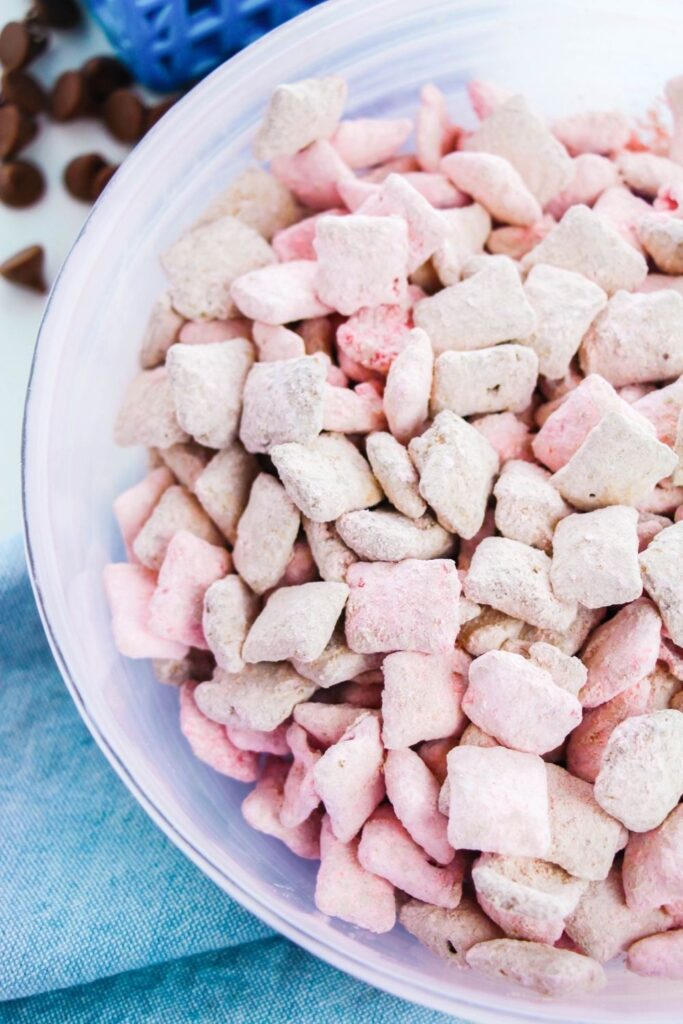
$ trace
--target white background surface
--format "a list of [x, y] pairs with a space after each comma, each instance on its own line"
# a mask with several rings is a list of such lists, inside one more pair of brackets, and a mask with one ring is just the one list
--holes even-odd
[[[65, 125], [52, 123], [42, 116], [40, 131], [35, 141], [21, 153], [21, 157], [36, 162], [46, 175], [47, 187], [44, 198], [35, 206], [22, 210], [12, 210], [0, 204], [0, 261], [30, 244], [42, 244], [46, 250], [46, 281], [51, 285], [90, 209], [89, 205], [71, 198], [62, 185], [61, 179], [64, 167], [73, 156], [95, 150], [113, 162], [120, 163], [128, 149], [119, 144], [94, 120], [79, 120]], [[20, 530], [20, 442], [24, 397], [33, 350], [46, 298], [7, 283], [0, 278], [0, 466], [0, 538]], [[91, 55], [110, 51], [110, 45], [89, 18], [81, 29], [67, 32], [51, 31], [50, 49], [29, 68], [48, 87], [62, 70], [78, 66]], [[29, 6], [28, 0], [0, 0], [0, 24], [23, 17]]]

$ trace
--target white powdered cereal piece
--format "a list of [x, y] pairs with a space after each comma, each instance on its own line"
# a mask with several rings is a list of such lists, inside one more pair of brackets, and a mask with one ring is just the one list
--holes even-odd
[[429, 398], [432, 386], [434, 356], [430, 338], [421, 328], [414, 328], [409, 334], [406, 345], [393, 361], [390, 367], [383, 396], [383, 407], [390, 430], [399, 442], [406, 443], [422, 430], [429, 413]]
[[240, 438], [248, 452], [268, 452], [273, 446], [293, 442], [305, 443], [313, 440], [322, 431], [323, 421], [325, 373], [324, 365], [313, 356], [304, 356], [300, 358], [255, 364], [250, 370], [244, 389]]
[[180, 483], [193, 493], [196, 483], [215, 453], [211, 450], [198, 444], [191, 439], [189, 442], [176, 444], [166, 449], [156, 449], [164, 465], [168, 467]]
[[538, 359], [534, 350], [515, 344], [508, 344], [476, 351], [445, 351], [436, 359], [430, 409], [434, 415], [446, 408], [463, 417], [472, 415], [509, 411], [519, 413], [528, 408], [536, 384], [539, 368]]
[[683, 407], [678, 416], [674, 446], [674, 451], [678, 459], [678, 464], [672, 476], [672, 481], [675, 486], [679, 486], [683, 485]]
[[258, 160], [268, 160], [279, 155], [291, 155], [320, 139], [330, 138], [334, 133], [340, 120], [346, 99], [347, 87], [346, 81], [338, 75], [318, 78], [304, 79], [294, 83], [280, 85], [273, 92], [254, 143], [254, 153]]
[[634, 289], [643, 282], [647, 274], [647, 265], [644, 259], [607, 221], [586, 206], [578, 205], [569, 209], [557, 226], [522, 259], [522, 270], [528, 270], [538, 264], [545, 264], [582, 274], [610, 295], [620, 289]]
[[582, 444], [566, 464], [552, 476], [552, 482], [567, 501], [579, 509], [587, 511], [610, 505], [636, 505], [646, 497], [658, 481], [669, 475], [673, 470], [677, 461], [672, 449], [660, 442], [634, 419], [619, 412], [610, 412], [589, 432]]
[[653, 211], [651, 205], [641, 198], [635, 195], [622, 184], [615, 184], [604, 191], [593, 206], [594, 212], [613, 227], [621, 237], [642, 254], [642, 247], [638, 237], [637, 226], [642, 217], [648, 215]]
[[475, 608], [480, 608], [479, 612], [471, 617], [461, 629], [459, 635], [459, 643], [472, 657], [478, 657], [492, 650], [497, 650], [518, 639], [524, 627], [524, 623], [520, 620], [507, 615], [492, 608], [484, 607], [475, 604]]
[[653, 200], [662, 186], [683, 183], [683, 167], [678, 163], [665, 157], [649, 152], [636, 152], [624, 150], [616, 157], [616, 163], [623, 179], [633, 191]]
[[408, 260], [408, 271], [412, 273], [428, 259], [445, 240], [447, 232], [446, 224], [441, 214], [431, 204], [403, 175], [391, 173], [382, 183], [379, 191], [370, 195], [357, 210], [359, 214], [371, 216], [397, 217], [405, 221], [407, 226], [409, 251]]
[[667, 631], [670, 637], [676, 645], [683, 647], [683, 521], [679, 521], [660, 532], [640, 556], [640, 565], [645, 588], [657, 605]]
[[376, 432], [369, 435], [366, 440], [366, 453], [374, 474], [392, 505], [401, 513], [411, 519], [419, 519], [426, 511], [426, 503], [419, 494], [419, 478], [406, 447], [396, 440], [390, 433]]
[[402, 304], [406, 302], [408, 262], [408, 229], [405, 221], [397, 217], [372, 217], [357, 213], [348, 217], [321, 216], [317, 222], [314, 246], [318, 258], [315, 286], [318, 295], [326, 305], [347, 316], [365, 307]]
[[450, 795], [448, 839], [455, 850], [470, 849], [519, 857], [545, 857], [550, 847], [550, 819], [545, 764], [539, 756], [498, 747], [459, 746], [450, 751], [447, 758]]
[[677, 804], [683, 794], [683, 714], [676, 710], [662, 710], [649, 714], [633, 716], [623, 721], [611, 732], [594, 787], [595, 799], [605, 811], [623, 823], [632, 832], [645, 832], [657, 827]]
[[166, 360], [178, 421], [185, 430], [201, 444], [217, 449], [225, 448], [235, 440], [242, 406], [242, 394], [246, 378], [254, 359], [253, 344], [245, 339], [233, 339], [228, 341], [195, 345], [175, 344], [169, 350]]
[[629, 294], [621, 291], [611, 299], [606, 308], [597, 318], [581, 344], [580, 357], [581, 368], [585, 374], [598, 373], [616, 387], [630, 384], [665, 381], [683, 374], [683, 296], [670, 289], [657, 292]]
[[567, 186], [572, 177], [572, 163], [566, 149], [553, 135], [543, 121], [530, 111], [522, 96], [514, 96], [496, 107], [490, 115], [484, 119], [476, 130], [465, 139], [463, 148], [469, 151], [493, 153], [505, 158], [511, 163], [540, 204], [544, 205]]
[[588, 608], [599, 608], [628, 603], [638, 598], [643, 593], [638, 560], [638, 514], [635, 508], [615, 505], [591, 512], [569, 515], [558, 524], [553, 539], [553, 551], [550, 578], [554, 592], [561, 600], [576, 601]]
[[531, 643], [543, 642], [558, 647], [563, 653], [569, 656], [575, 655], [581, 648], [592, 631], [604, 619], [604, 612], [600, 610], [591, 610], [578, 606], [577, 613], [567, 629], [543, 629], [529, 625], [525, 625], [520, 638]]
[[309, 699], [316, 688], [314, 684], [300, 676], [288, 662], [276, 664], [266, 663], [247, 665], [239, 673], [233, 674], [217, 668], [211, 681], [200, 683], [195, 692], [196, 705], [209, 718], [222, 724], [240, 726], [267, 732], [272, 731], [289, 717], [296, 705]]
[[500, 930], [484, 913], [479, 907], [476, 900], [463, 896], [457, 908], [449, 910], [411, 899], [404, 903], [399, 912], [399, 919], [404, 928], [430, 950], [452, 965], [462, 968], [467, 966], [466, 955], [471, 946], [500, 937]]
[[327, 523], [338, 518], [343, 513], [373, 506], [382, 500], [382, 492], [371, 472], [369, 465], [353, 444], [341, 434], [322, 434], [306, 444], [292, 443], [277, 445], [269, 453], [289, 496], [307, 518], [317, 523]]
[[[484, 348], [503, 342], [526, 338], [535, 330], [536, 317], [524, 293], [518, 271], [513, 261], [505, 257], [495, 257], [482, 268], [468, 278], [418, 302], [414, 309], [415, 325], [426, 330], [436, 354], [449, 350], [470, 350]], [[491, 301], [492, 294], [496, 296], [495, 303]]]
[[491, 231], [491, 218], [487, 211], [479, 203], [473, 203], [468, 206], [440, 211], [448, 232], [445, 239], [434, 253], [432, 258], [434, 267], [440, 280], [443, 285], [452, 285], [460, 280], [462, 268], [469, 258], [482, 252]]
[[443, 557], [452, 553], [454, 538], [430, 516], [426, 515], [416, 520], [411, 520], [397, 512], [388, 510], [359, 510], [344, 514], [336, 522], [337, 530], [342, 539], [362, 560], [392, 562], [408, 558], [427, 559]]
[[239, 521], [233, 552], [233, 559], [236, 570], [255, 593], [260, 595], [277, 584], [283, 575], [293, 551], [300, 524], [300, 513], [278, 480], [269, 474], [261, 473], [253, 482], [247, 505]]
[[252, 483], [259, 471], [258, 464], [254, 456], [246, 452], [240, 442], [235, 442], [232, 446], [216, 453], [196, 481], [194, 487], [195, 494], [201, 505], [227, 538], [233, 545], [236, 539], [238, 522], [246, 506]]
[[234, 217], [258, 231], [269, 242], [275, 233], [286, 228], [299, 220], [302, 215], [302, 210], [287, 187], [265, 169], [254, 166], [248, 168], [236, 177], [227, 188], [215, 197], [200, 216], [197, 225], [210, 222], [224, 216]]
[[490, 977], [507, 983], [511, 981], [546, 996], [563, 997], [602, 989], [606, 984], [606, 977], [599, 963], [590, 958], [568, 950], [540, 943], [508, 939], [498, 939], [474, 945], [466, 955], [467, 964]]
[[529, 226], [542, 219], [542, 209], [537, 199], [529, 190], [515, 167], [504, 157], [489, 153], [460, 151], [449, 154], [441, 159], [440, 168], [459, 190], [468, 194], [488, 211], [494, 219], [503, 223], [520, 226]]
[[577, 614], [576, 603], [560, 601], [552, 591], [550, 580], [551, 559], [544, 552], [517, 541], [502, 537], [488, 537], [481, 542], [474, 554], [464, 585], [465, 595], [470, 599], [489, 606], [539, 628], [561, 631], [568, 629]]
[[643, 217], [638, 226], [638, 232], [640, 240], [646, 252], [652, 259], [659, 270], [663, 273], [673, 275], [683, 275], [683, 222], [680, 218], [663, 214], [654, 214]]
[[175, 485], [165, 490], [155, 508], [137, 535], [133, 543], [133, 550], [137, 559], [150, 569], [159, 570], [164, 559], [168, 545], [175, 534], [180, 531], [187, 531], [213, 545], [220, 546], [224, 543], [220, 533], [196, 499], [183, 486]]
[[151, 370], [143, 370], [134, 377], [128, 387], [114, 426], [114, 441], [120, 446], [140, 445], [157, 448], [166, 448], [190, 439], [178, 422], [168, 372], [164, 365]]
[[303, 516], [303, 528], [314, 560], [322, 580], [329, 581], [344, 582], [348, 568], [352, 564], [358, 560], [356, 555], [347, 547], [339, 537], [334, 522], [315, 522]]
[[569, 185], [546, 206], [546, 213], [559, 220], [571, 206], [579, 204], [592, 207], [604, 192], [619, 185], [620, 177], [614, 162], [606, 157], [593, 153], [581, 153], [572, 160], [573, 176]]
[[556, 685], [576, 696], [587, 681], [587, 670], [579, 658], [568, 655], [557, 647], [544, 641], [537, 641], [529, 644], [528, 653], [530, 660], [551, 674]]
[[178, 340], [178, 336], [184, 323], [184, 318], [173, 309], [169, 293], [164, 291], [155, 302], [150, 313], [143, 335], [139, 352], [139, 364], [142, 369], [151, 369], [159, 365], [163, 364], [168, 348]]
[[223, 320], [236, 312], [230, 290], [233, 281], [248, 272], [275, 262], [276, 257], [270, 246], [257, 231], [233, 217], [222, 218], [194, 228], [182, 235], [160, 258], [170, 284], [170, 294], [174, 308], [185, 317], [195, 320]]
[[317, 273], [316, 261], [304, 259], [289, 261], [259, 268], [243, 274], [235, 279], [230, 290], [235, 303], [241, 313], [245, 316], [272, 326], [287, 324], [293, 321], [327, 315], [331, 310], [318, 297], [315, 291], [315, 281]]
[[582, 339], [595, 317], [606, 306], [607, 298], [605, 292], [581, 274], [544, 264], [537, 264], [532, 269], [525, 282], [524, 291], [536, 315], [537, 323], [534, 331], [527, 339], [521, 339], [522, 343], [530, 346], [538, 356], [540, 373], [551, 379], [559, 379], [567, 373], [572, 359], [578, 350]]
[[374, 654], [363, 654], [351, 651], [345, 641], [344, 630], [340, 627], [335, 630], [327, 646], [319, 657], [307, 663], [293, 658], [293, 665], [303, 677], [309, 679], [321, 688], [328, 688], [337, 684], [354, 679], [363, 673], [379, 668], [383, 656]]
[[352, 840], [384, 797], [385, 788], [382, 770], [384, 754], [380, 738], [380, 726], [377, 718], [367, 711], [353, 722], [338, 741], [327, 749], [316, 763], [313, 774], [316, 792], [320, 797], [330, 818], [332, 829], [336, 837], [345, 843]]
[[420, 494], [433, 509], [440, 523], [445, 529], [466, 539], [474, 537], [482, 525], [495, 474], [498, 470], [498, 456], [488, 441], [465, 420], [446, 410], [437, 415], [431, 427], [410, 443], [410, 454], [420, 474]]
[[241, 650], [248, 631], [256, 617], [259, 609], [259, 600], [237, 574], [231, 574], [211, 585], [205, 593], [202, 626], [207, 643], [216, 660], [218, 667], [232, 673], [238, 673], [243, 669], [245, 664], [241, 656]]
[[546, 768], [550, 807], [551, 845], [547, 859], [558, 864], [575, 877], [595, 881], [606, 879], [616, 854], [626, 841], [626, 832], [618, 821], [606, 813], [595, 800], [591, 784], [572, 775], [562, 767], [547, 763]]
[[622, 149], [627, 143], [632, 130], [629, 118], [621, 112], [610, 110], [604, 111], [592, 110], [580, 113], [567, 115], [555, 121], [552, 125], [552, 131], [572, 154], [600, 154], [609, 155]]
[[495, 526], [503, 536], [549, 552], [553, 541], [553, 533], [558, 522], [571, 511], [550, 481], [551, 474], [539, 466], [522, 460], [510, 460], [504, 465], [493, 491], [496, 500], [495, 513]]
[[349, 591], [345, 583], [313, 582], [290, 587], [282, 587], [271, 594], [262, 611], [252, 626], [245, 642], [242, 653], [245, 661], [251, 664], [264, 661], [276, 662], [292, 658], [305, 662], [313, 661], [321, 656], [330, 639], [347, 599]]

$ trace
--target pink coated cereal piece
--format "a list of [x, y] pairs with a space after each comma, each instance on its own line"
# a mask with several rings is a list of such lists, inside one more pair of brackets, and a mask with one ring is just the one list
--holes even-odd
[[350, 212], [356, 212], [369, 197], [381, 193], [381, 185], [364, 179], [352, 178], [342, 180], [338, 184], [339, 195], [347, 208]]
[[616, 163], [624, 181], [633, 191], [653, 200], [662, 186], [683, 182], [683, 166], [667, 158], [647, 151], [639, 152], [624, 150], [616, 158]]
[[569, 515], [557, 524], [553, 538], [553, 559], [550, 578], [554, 592], [562, 599], [579, 601], [584, 607], [599, 608], [635, 601], [642, 593], [642, 583], [638, 561], [638, 537], [637, 530], [638, 514], [634, 508], [617, 505], [582, 514]]
[[350, 380], [358, 382], [367, 382], [378, 379], [376, 373], [368, 369], [356, 361], [348, 357], [340, 347], [337, 353], [337, 357], [340, 368]]
[[340, 181], [353, 177], [353, 172], [342, 159], [329, 141], [320, 140], [294, 155], [277, 156], [272, 163], [272, 171], [276, 178], [286, 185], [303, 205], [313, 210], [324, 210], [342, 205], [338, 185]]
[[594, 153], [607, 156], [624, 148], [631, 133], [631, 125], [629, 119], [622, 112], [590, 110], [586, 112], [566, 116], [555, 121], [552, 126], [553, 133], [566, 147], [571, 154]]
[[551, 944], [559, 939], [563, 931], [565, 918], [573, 912], [588, 883], [573, 877], [561, 868], [545, 861], [526, 858], [504, 857], [496, 854], [482, 853], [472, 867], [472, 877], [479, 903], [490, 918], [501, 927], [509, 937]]
[[224, 727], [210, 720], [200, 711], [195, 702], [194, 695], [195, 684], [187, 682], [180, 687], [180, 729], [187, 740], [194, 756], [221, 774], [242, 782], [253, 782], [259, 777], [258, 758], [256, 753], [238, 748], [231, 741]]
[[477, 117], [481, 120], [487, 118], [499, 106], [506, 102], [511, 96], [510, 92], [492, 82], [479, 79], [472, 79], [467, 84], [467, 90], [471, 105]]
[[213, 545], [222, 545], [223, 538], [194, 496], [181, 486], [173, 485], [164, 491], [153, 511], [137, 535], [133, 543], [133, 547], [136, 558], [149, 568], [158, 570], [164, 560], [168, 546], [173, 536], [179, 531], [189, 531], [199, 538]]
[[683, 215], [683, 183], [679, 182], [674, 182], [670, 184], [664, 185], [659, 189], [657, 196], [652, 204], [654, 209], [660, 212], [664, 212], [679, 216]]
[[625, 851], [622, 872], [626, 902], [631, 909], [641, 911], [676, 903], [683, 899], [683, 807], [677, 806], [659, 826], [648, 832], [631, 835]]
[[517, 857], [546, 857], [551, 842], [548, 794], [545, 764], [538, 755], [494, 747], [457, 746], [448, 754], [448, 779], [450, 787], [448, 838], [455, 850], [471, 849]]
[[347, 703], [333, 704], [327, 704], [315, 702], [302, 702], [295, 707], [293, 713], [294, 721], [302, 727], [320, 747], [326, 748], [338, 743], [347, 730], [357, 721], [359, 717], [367, 712], [377, 715], [377, 711]]
[[384, 162], [366, 173], [362, 180], [374, 184], [383, 183], [390, 174], [403, 174], [419, 170], [419, 164], [415, 155], [411, 153], [400, 154]]
[[501, 466], [511, 460], [522, 460], [530, 463], [535, 459], [531, 450], [531, 433], [529, 427], [511, 412], [502, 412], [479, 417], [473, 420], [472, 424], [489, 442], [498, 454]]
[[203, 603], [205, 592], [211, 584], [223, 577], [230, 571], [232, 564], [230, 556], [226, 550], [208, 543], [188, 531], [180, 530], [170, 540], [159, 573], [157, 585], [149, 606], [149, 623], [154, 632], [161, 636], [189, 646], [208, 649], [202, 626]]
[[567, 187], [552, 200], [546, 207], [547, 212], [557, 220], [561, 219], [564, 214], [571, 206], [581, 204], [592, 207], [606, 190], [619, 185], [619, 174], [612, 160], [593, 153], [585, 153], [573, 158], [573, 177]]
[[683, 651], [669, 640], [663, 637], [661, 643], [659, 655], [659, 659], [665, 663], [668, 669], [679, 681], [683, 681]]
[[666, 274], [679, 275], [683, 272], [683, 223], [680, 218], [671, 216], [665, 213], [656, 213], [643, 217], [639, 225], [639, 237], [645, 251], [654, 263], [657, 269]]
[[281, 325], [271, 325], [255, 322], [253, 328], [254, 340], [260, 362], [267, 362], [299, 358], [305, 356], [306, 352], [303, 340], [299, 334]]
[[322, 215], [337, 216], [345, 215], [345, 211], [341, 209], [328, 209], [324, 214], [320, 213], [303, 219], [277, 233], [272, 240], [272, 246], [278, 258], [282, 262], [293, 260], [315, 260], [316, 256], [313, 244], [318, 220]]
[[667, 81], [665, 89], [665, 95], [673, 117], [673, 127], [668, 154], [671, 159], [679, 163], [683, 157], [682, 131], [683, 127], [683, 93], [681, 76], [676, 76]]
[[405, 302], [407, 285], [408, 235], [406, 223], [401, 218], [371, 217], [359, 212], [352, 217], [340, 218], [321, 217], [317, 224], [314, 245], [318, 258], [315, 286], [318, 294], [325, 303], [345, 315], [351, 315], [363, 307]]
[[590, 374], [575, 387], [553, 413], [549, 416], [532, 442], [532, 448], [536, 458], [555, 472], [564, 466], [579, 449], [592, 429], [597, 425], [607, 413], [617, 411], [626, 416], [630, 416], [640, 427], [651, 430], [646, 420], [615, 392], [614, 388], [598, 374]]
[[460, 585], [454, 563], [447, 559], [418, 560], [408, 559], [395, 563], [356, 563], [348, 568], [346, 580], [351, 589], [346, 614], [346, 637], [349, 648], [363, 654], [387, 651], [416, 651], [432, 654], [445, 654], [454, 646], [459, 627], [458, 604]]
[[653, 671], [658, 657], [660, 642], [661, 619], [654, 605], [644, 597], [619, 610], [617, 615], [594, 631], [581, 657], [588, 671], [587, 683], [580, 693], [581, 702], [586, 707], [595, 707], [633, 686]]
[[651, 422], [655, 428], [659, 441], [674, 447], [676, 440], [678, 423], [683, 407], [683, 375], [679, 379], [668, 385], [651, 391], [633, 403], [633, 408]]
[[316, 78], [309, 78], [293, 83], [279, 85], [272, 94], [254, 143], [254, 153], [258, 160], [269, 160], [281, 154], [293, 154], [319, 139], [329, 138], [334, 132], [339, 122], [347, 94], [347, 83], [339, 75]]
[[648, 675], [639, 680], [604, 703], [587, 711], [580, 724], [571, 735], [567, 748], [567, 766], [574, 776], [591, 783], [595, 783], [610, 734], [614, 728], [628, 717], [641, 714], [647, 710], [651, 687]]
[[456, 910], [447, 910], [411, 899], [402, 905], [399, 916], [400, 921], [404, 928], [424, 945], [451, 965], [462, 968], [467, 967], [466, 953], [475, 944], [500, 937], [500, 929], [487, 918], [474, 899], [463, 896]]
[[683, 930], [678, 930], [649, 936], [634, 943], [628, 950], [626, 965], [629, 970], [640, 975], [650, 977], [658, 977], [676, 980], [683, 980]]
[[318, 297], [315, 290], [315, 280], [317, 273], [317, 263], [309, 260], [293, 260], [261, 268], [236, 278], [232, 286], [232, 292], [235, 303], [247, 317], [273, 325], [279, 325], [302, 319], [325, 315], [331, 311]]
[[640, 563], [645, 588], [657, 605], [669, 637], [677, 646], [683, 646], [683, 587], [680, 574], [681, 554], [683, 550], [683, 523], [678, 521], [675, 524], [661, 531], [644, 552], [640, 556]]
[[284, 786], [289, 764], [276, 757], [269, 756], [255, 786], [243, 801], [241, 807], [243, 816], [249, 825], [256, 830], [279, 839], [296, 855], [308, 859], [318, 860], [320, 856], [321, 836], [321, 815], [316, 811], [303, 823], [292, 828], [287, 828], [280, 822], [280, 814], [284, 798]]
[[189, 321], [184, 324], [177, 340], [186, 345], [200, 345], [216, 343], [240, 338], [248, 340], [251, 336], [251, 323], [247, 319], [238, 317], [225, 320]]
[[457, 152], [443, 158], [440, 165], [441, 169], [460, 190], [468, 194], [488, 210], [493, 218], [504, 223], [525, 227], [529, 227], [541, 219], [542, 215], [541, 207], [511, 163], [502, 157], [489, 153]]
[[487, 251], [493, 254], [505, 255], [515, 260], [520, 260], [538, 244], [552, 229], [556, 223], [555, 218], [548, 215], [530, 227], [505, 226], [496, 228], [491, 231], [486, 242]]
[[563, 768], [553, 764], [546, 764], [546, 770], [550, 807], [551, 844], [547, 859], [563, 868], [574, 877], [593, 881], [607, 878], [617, 851], [625, 845], [628, 834], [618, 821], [606, 813], [598, 804], [593, 795], [593, 787], [584, 780], [576, 778]]
[[389, 932], [396, 922], [396, 903], [393, 885], [364, 869], [358, 859], [358, 839], [345, 843], [335, 837], [328, 816], [323, 819], [321, 835], [321, 863], [316, 882], [315, 895], [315, 905], [321, 913], [336, 917], [377, 934]]
[[663, 529], [670, 525], [670, 520], [666, 516], [658, 515], [648, 512], [639, 511], [638, 516], [637, 530], [638, 538], [638, 548], [639, 552], [644, 551], [658, 534]]
[[163, 363], [167, 351], [171, 344], [177, 341], [182, 330], [185, 319], [173, 309], [169, 292], [163, 292], [155, 302], [148, 319], [140, 346], [139, 357], [139, 364], [142, 369], [151, 369]]
[[461, 702], [466, 686], [465, 680], [458, 672], [454, 654], [425, 655], [412, 651], [390, 653], [384, 660], [384, 689], [382, 693], [383, 743], [388, 750], [395, 750], [409, 747], [420, 741], [454, 736], [464, 729], [466, 721]]
[[420, 88], [420, 105], [417, 113], [415, 129], [417, 158], [423, 171], [434, 172], [438, 170], [441, 157], [452, 148], [455, 141], [456, 131], [451, 123], [444, 95], [436, 85], [429, 83]]
[[507, 747], [532, 753], [543, 754], [556, 748], [581, 721], [581, 707], [576, 697], [556, 685], [551, 674], [520, 655], [503, 651], [490, 651], [472, 662], [469, 674], [469, 684], [462, 703], [463, 710], [470, 720]]
[[216, 524], [227, 539], [234, 544], [236, 537], [237, 525], [248, 500], [252, 482], [258, 473], [258, 464], [253, 455], [248, 454], [240, 443], [235, 442], [232, 446], [217, 453], [211, 460], [196, 481], [194, 488], [196, 496], [202, 507]]
[[412, 130], [412, 122], [407, 119], [360, 118], [356, 119], [342, 120], [331, 139], [331, 143], [347, 165], [354, 170], [374, 166], [390, 159], [402, 145]]
[[283, 801], [280, 813], [280, 819], [283, 825], [288, 828], [296, 827], [306, 821], [319, 804], [320, 799], [315, 788], [314, 769], [321, 756], [320, 752], [311, 747], [306, 731], [296, 723], [292, 723], [287, 730], [287, 743], [293, 755], [293, 761], [284, 784]]
[[178, 483], [182, 484], [188, 491], [194, 492], [197, 481], [215, 453], [210, 449], [205, 447], [192, 440], [185, 443], [176, 444], [164, 449], [157, 449], [161, 460], [176, 478]]
[[294, 545], [284, 573], [280, 581], [280, 585], [289, 586], [298, 585], [318, 580], [318, 570], [307, 541], [303, 540], [297, 540]]
[[334, 340], [336, 323], [331, 316], [308, 317], [298, 324], [298, 332], [303, 339], [307, 355], [324, 354], [330, 359], [334, 351]]
[[383, 409], [382, 398], [370, 383], [360, 383], [353, 389], [326, 384], [324, 391], [323, 429], [343, 433], [366, 433], [386, 429], [386, 420]]
[[467, 964], [490, 977], [507, 983], [511, 981], [546, 996], [561, 997], [601, 990], [606, 984], [606, 978], [600, 965], [590, 958], [566, 949], [555, 948], [546, 944], [509, 939], [496, 939], [491, 941], [482, 942], [470, 948], [466, 956]]
[[135, 376], [128, 387], [114, 425], [114, 441], [120, 446], [142, 445], [161, 449], [189, 440], [189, 436], [178, 423], [168, 371], [164, 365], [154, 369], [142, 371]]
[[671, 920], [665, 912], [657, 909], [639, 912], [630, 909], [625, 902], [620, 869], [615, 865], [605, 880], [591, 882], [581, 899], [577, 908], [566, 923], [566, 932], [583, 951], [601, 963], [606, 962], [625, 950], [637, 939], [665, 929], [670, 926]]
[[380, 192], [369, 197], [358, 210], [358, 215], [378, 217], [397, 217], [403, 219], [407, 225], [409, 249], [408, 272], [414, 271], [432, 255], [446, 238], [447, 230], [443, 217], [406, 178], [398, 174], [390, 174], [382, 185]]
[[380, 728], [377, 718], [369, 712], [358, 717], [347, 729], [339, 741], [329, 747], [316, 763], [313, 769], [316, 790], [329, 816], [332, 829], [337, 839], [347, 843], [356, 836], [368, 818], [386, 795], [382, 769], [384, 753], [380, 737]]
[[622, 185], [616, 185], [605, 190], [594, 204], [594, 212], [613, 227], [627, 242], [641, 253], [642, 249], [638, 234], [638, 226], [641, 219], [652, 211], [649, 204]]
[[385, 781], [388, 798], [398, 819], [411, 837], [431, 858], [444, 866], [453, 860], [453, 850], [447, 840], [447, 818], [438, 811], [439, 783], [421, 756], [409, 748], [391, 750], [387, 752], [384, 768]]
[[450, 751], [458, 743], [458, 739], [454, 737], [447, 737], [439, 739], [424, 741], [419, 746], [418, 755], [442, 787], [447, 775], [447, 756]]
[[393, 361], [404, 348], [410, 337], [409, 312], [404, 306], [394, 305], [381, 305], [360, 309], [337, 329], [337, 346], [346, 356], [370, 370], [384, 374], [388, 372]]
[[417, 191], [434, 207], [439, 210], [467, 206], [468, 199], [466, 195], [455, 187], [444, 173], [429, 173], [422, 171], [407, 171], [400, 176]]
[[127, 556], [130, 561], [136, 560], [132, 546], [138, 534], [153, 511], [163, 493], [175, 481], [172, 474], [165, 466], [153, 470], [140, 482], [118, 495], [113, 504], [114, 513], [120, 529]]
[[224, 726], [228, 736], [235, 747], [241, 750], [270, 754], [282, 757], [288, 756], [290, 752], [286, 737], [288, 727], [287, 723], [283, 723], [275, 729], [269, 732], [251, 729], [245, 726], [229, 725]]
[[262, 473], [253, 481], [248, 503], [239, 521], [233, 555], [236, 570], [255, 594], [262, 595], [281, 580], [292, 555], [300, 524], [300, 513], [286, 493], [279, 481], [269, 474]]
[[404, 348], [393, 361], [389, 369], [384, 396], [384, 410], [391, 432], [399, 442], [406, 443], [418, 434], [428, 417], [434, 357], [429, 337], [422, 329], [414, 328], [410, 332]]
[[358, 851], [359, 861], [366, 870], [385, 878], [402, 891], [431, 905], [452, 909], [458, 906], [461, 897], [464, 868], [463, 858], [455, 853], [447, 866], [439, 867], [430, 864], [426, 854], [413, 840], [390, 808], [385, 806], [378, 809], [364, 824]]
[[345, 388], [349, 386], [349, 379], [340, 368], [333, 364], [329, 356], [323, 351], [314, 352], [314, 356], [324, 366], [326, 374], [326, 383], [331, 386], [338, 388]]
[[272, 592], [261, 612], [252, 625], [243, 646], [242, 655], [246, 663], [277, 662], [292, 659], [309, 662], [319, 658], [327, 645], [347, 600], [348, 588], [344, 583], [318, 581], [291, 587], [281, 587]]
[[182, 659], [187, 654], [187, 645], [164, 638], [152, 632], [149, 623], [149, 606], [156, 587], [156, 574], [142, 565], [120, 563], [106, 565], [103, 574], [104, 586], [112, 617], [112, 631], [115, 644], [120, 653], [127, 657], [136, 658]]
[[640, 511], [671, 516], [683, 501], [683, 486], [672, 486], [672, 476], [662, 480], [654, 487], [638, 502], [637, 507]]

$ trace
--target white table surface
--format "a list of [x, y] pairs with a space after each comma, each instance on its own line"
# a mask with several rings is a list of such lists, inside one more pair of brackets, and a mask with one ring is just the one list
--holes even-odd
[[[46, 251], [46, 275], [49, 285], [53, 282], [58, 270], [89, 211], [89, 205], [71, 198], [62, 185], [61, 178], [64, 167], [72, 157], [88, 151], [97, 151], [112, 162], [120, 163], [128, 150], [110, 137], [95, 120], [80, 120], [65, 125], [53, 124], [42, 117], [42, 129], [33, 143], [20, 155], [39, 164], [47, 179], [46, 195], [37, 205], [23, 210], [12, 210], [0, 204], [0, 260], [31, 244], [42, 244]], [[0, 278], [0, 379], [2, 390], [0, 415], [0, 539], [20, 530], [20, 448], [23, 407], [31, 360], [45, 302], [43, 297], [12, 285]], [[53, 33], [49, 50], [30, 69], [45, 85], [51, 84], [62, 70], [78, 66], [91, 55], [110, 51], [110, 46], [98, 28], [89, 20], [80, 30]], [[0, 24], [22, 17], [29, 5], [27, 0], [0, 0]]]

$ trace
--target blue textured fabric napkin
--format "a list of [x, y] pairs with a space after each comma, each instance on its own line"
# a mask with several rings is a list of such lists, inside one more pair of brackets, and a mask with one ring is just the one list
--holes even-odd
[[342, 1024], [371, 1021], [375, 1024], [452, 1024], [452, 1019], [379, 992], [318, 960], [271, 930], [227, 896], [178, 851], [137, 805], [97, 748], [72, 703], [49, 651], [33, 600], [19, 540], [0, 548], [0, 1021], [24, 1024], [212, 1024], [225, 1021], [235, 1024]]

